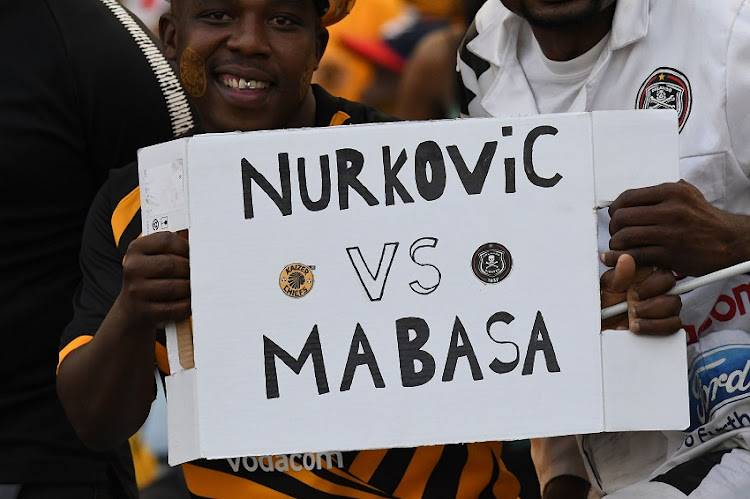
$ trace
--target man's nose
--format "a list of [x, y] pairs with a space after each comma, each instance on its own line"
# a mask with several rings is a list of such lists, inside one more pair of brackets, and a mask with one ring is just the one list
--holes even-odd
[[266, 55], [270, 54], [270, 45], [267, 31], [268, 27], [264, 20], [256, 16], [245, 16], [235, 23], [233, 27], [232, 32], [227, 42], [227, 47], [230, 49], [253, 55]]

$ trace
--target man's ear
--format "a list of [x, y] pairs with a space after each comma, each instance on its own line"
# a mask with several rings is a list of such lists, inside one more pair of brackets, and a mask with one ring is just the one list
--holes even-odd
[[316, 36], [316, 62], [315, 69], [317, 69], [320, 61], [324, 54], [328, 44], [329, 40], [329, 33], [326, 28], [321, 26], [317, 29]]
[[176, 38], [177, 36], [176, 32], [177, 18], [171, 13], [165, 13], [160, 17], [159, 24], [159, 35], [164, 47], [164, 52], [165, 56], [168, 60], [175, 61], [177, 58]]

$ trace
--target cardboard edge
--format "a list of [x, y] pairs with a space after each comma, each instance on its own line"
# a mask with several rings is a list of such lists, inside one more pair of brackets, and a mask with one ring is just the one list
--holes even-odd
[[171, 467], [190, 461], [201, 458], [200, 438], [196, 384], [197, 378], [197, 369], [183, 370], [166, 377], [167, 417], [169, 422], [168, 427], [168, 462]]
[[[189, 202], [187, 186], [187, 173], [188, 169], [185, 163], [187, 156], [187, 148], [190, 138], [188, 137], [154, 145], [138, 150], [138, 171], [140, 191], [142, 227], [142, 235], [149, 235], [156, 232], [165, 231], [177, 231], [189, 228]], [[174, 174], [184, 175], [182, 181], [174, 182]], [[151, 204], [149, 196], [156, 202]], [[175, 190], [175, 186], [182, 187]], [[181, 202], [174, 201], [181, 198]]]
[[[604, 396], [605, 431], [610, 432], [618, 431], [683, 430], [690, 425], [686, 334], [683, 330], [668, 336], [653, 336], [637, 335], [629, 331], [617, 330], [602, 331], [602, 349]], [[659, 379], [664, 391], [656, 392], [642, 389], [653, 383], [653, 379]], [[630, 375], [623, 376], [624, 371]]]
[[[311, 454], [321, 454], [329, 452], [353, 452], [357, 451], [425, 447], [429, 447], [437, 445], [457, 445], [496, 441], [514, 441], [531, 439], [560, 437], [573, 435], [601, 433], [603, 428], [598, 421], [587, 421], [561, 430], [545, 431], [531, 433], [522, 431], [505, 432], [501, 435], [494, 433], [480, 433], [468, 435], [461, 438], [444, 438], [440, 435], [436, 435], [415, 439], [407, 444], [397, 440], [385, 441], [380, 440], [377, 445], [360, 446], [334, 445], [335, 451], [328, 447], [303, 448], [295, 447], [285, 447], [274, 450], [273, 454], [268, 454], [268, 449], [248, 447], [241, 452], [223, 453], [218, 449], [212, 449], [208, 440], [202, 445], [200, 458], [210, 460], [217, 460], [250, 456], [258, 457], [272, 455]], [[435, 444], [439, 439], [443, 444]]]
[[[141, 204], [142, 234], [147, 235], [162, 231], [177, 231], [190, 228], [189, 204], [187, 154], [189, 137], [174, 140], [139, 149], [138, 154], [138, 168]], [[171, 375], [166, 377], [168, 452], [168, 462], [172, 467], [201, 457], [196, 384], [197, 372], [192, 366], [192, 347], [186, 356], [184, 338], [180, 338], [179, 328], [185, 329], [185, 324], [178, 325], [170, 321], [166, 325], [167, 354]], [[183, 175], [181, 182], [174, 182], [174, 174]], [[153, 197], [156, 203], [150, 204], [148, 194]], [[162, 219], [168, 219], [168, 223], [163, 223]], [[175, 198], [182, 202], [174, 203]], [[175, 184], [181, 188], [174, 189]]]
[[[591, 139], [590, 162], [592, 173], [591, 177], [593, 197], [593, 205], [591, 211], [591, 222], [593, 226], [592, 231], [595, 236], [592, 245], [592, 277], [594, 288], [600, 291], [599, 254], [599, 249], [598, 245], [599, 237], [597, 181], [597, 146], [596, 142], [598, 121], [594, 119], [594, 113], [586, 113], [589, 124], [589, 132]], [[598, 415], [598, 419], [599, 427], [592, 431], [588, 430], [583, 432], [569, 433], [571, 434], [604, 432], [606, 421], [606, 416], [604, 406], [604, 395], [605, 389], [603, 375], [603, 362], [601, 347], [601, 331], [599, 334], [599, 370], [600, 374], [599, 381], [597, 388], [600, 402], [600, 411]], [[554, 435], [543, 435], [535, 438], [543, 438], [565, 436], [556, 434]]]
[[[148, 235], [162, 231], [176, 231], [189, 228], [189, 204], [187, 156], [187, 149], [191, 136], [142, 148], [138, 152], [138, 170], [141, 207], [142, 235]], [[193, 365], [191, 360], [182, 362], [181, 347], [185, 342], [177, 335], [180, 327], [173, 322], [169, 322], [166, 326], [167, 353], [170, 370], [174, 373], [188, 369]], [[183, 201], [178, 207], [172, 204], [175, 194], [174, 185], [182, 185], [179, 193]], [[181, 184], [174, 181], [174, 172], [179, 172], [184, 176]], [[168, 219], [170, 223], [156, 223], [156, 220]], [[149, 200], [149, 194], [157, 201], [152, 205]]]
[[[608, 206], [625, 190], [653, 185], [667, 181], [679, 181], [679, 132], [674, 111], [670, 110], [625, 110], [623, 111], [598, 111], [592, 112], [594, 155], [595, 198], [597, 207]], [[647, 165], [647, 168], [634, 169], [633, 165]], [[649, 147], [659, 143], [659, 147]], [[646, 171], [646, 181], [642, 180]], [[638, 171], [637, 176], [632, 173]]]

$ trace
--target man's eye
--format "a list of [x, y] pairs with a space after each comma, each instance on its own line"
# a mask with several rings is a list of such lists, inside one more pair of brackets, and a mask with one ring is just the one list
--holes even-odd
[[223, 22], [231, 20], [231, 18], [228, 13], [221, 11], [212, 11], [201, 14], [200, 18], [212, 21]]
[[300, 24], [296, 20], [288, 16], [284, 15], [278, 15], [271, 18], [270, 23], [279, 26], [293, 26]]

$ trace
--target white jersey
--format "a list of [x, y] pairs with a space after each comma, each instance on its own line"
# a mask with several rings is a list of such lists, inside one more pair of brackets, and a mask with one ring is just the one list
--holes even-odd
[[[750, 215], [750, 4], [750, 0], [619, 0], [607, 45], [568, 111], [674, 108], [680, 132], [680, 176], [697, 187], [711, 204], [725, 211]], [[692, 425], [684, 432], [619, 433], [591, 435], [578, 441], [590, 482], [598, 491], [608, 493], [645, 478], [658, 475], [680, 463], [707, 452], [728, 448], [750, 449], [750, 276], [742, 275], [683, 295], [682, 321], [689, 337], [688, 358]], [[518, 33], [524, 20], [507, 10], [499, 0], [489, 0], [480, 11], [459, 52], [458, 66], [463, 84], [463, 114], [470, 116], [517, 116], [538, 114], [537, 105], [517, 56]], [[561, 440], [551, 440], [549, 448], [536, 449], [544, 462], [537, 463], [542, 484], [558, 474], [576, 474], [575, 465], [555, 460], [556, 448], [572, 448]], [[608, 248], [607, 210], [600, 210], [600, 251]]]

